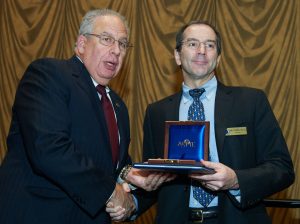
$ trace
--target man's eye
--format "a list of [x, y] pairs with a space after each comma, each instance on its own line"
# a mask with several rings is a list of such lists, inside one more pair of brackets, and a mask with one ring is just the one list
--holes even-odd
[[127, 47], [127, 43], [123, 42], [119, 42], [119, 46], [124, 49], [128, 48]]
[[114, 40], [110, 37], [104, 37], [106, 36], [102, 37], [102, 40], [108, 43], [112, 43], [113, 41]]
[[214, 47], [215, 49], [215, 44], [213, 43], [206, 43], [206, 47], [209, 48], [213, 49]]
[[188, 46], [193, 47], [197, 46], [197, 43], [195, 42], [190, 42], [189, 41]]

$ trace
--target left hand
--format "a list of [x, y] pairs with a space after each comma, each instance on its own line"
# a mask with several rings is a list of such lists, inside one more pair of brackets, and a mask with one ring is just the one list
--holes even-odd
[[214, 191], [223, 190], [230, 190], [237, 189], [239, 188], [238, 181], [236, 174], [231, 168], [221, 163], [214, 162], [201, 160], [202, 165], [208, 168], [214, 169], [216, 173], [212, 174], [202, 175], [204, 174], [193, 174], [189, 175], [192, 179], [199, 180], [200, 183], [205, 187], [209, 189]]
[[113, 193], [106, 205], [106, 211], [110, 216], [113, 221], [118, 222], [123, 221], [132, 215], [132, 214], [135, 210], [136, 209], [133, 197], [131, 193], [130, 194], [128, 188], [129, 190], [128, 184], [124, 183], [121, 185], [122, 184], [117, 184]]
[[111, 218], [114, 222], [119, 222], [123, 221], [128, 217], [128, 213], [126, 213], [126, 209], [120, 206], [113, 206], [115, 205], [111, 202], [108, 202], [106, 206], [106, 212], [109, 213], [109, 214]]

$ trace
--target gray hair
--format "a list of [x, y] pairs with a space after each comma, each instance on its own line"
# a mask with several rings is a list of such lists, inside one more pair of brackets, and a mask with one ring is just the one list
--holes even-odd
[[128, 37], [129, 35], [129, 29], [128, 24], [124, 16], [123, 16], [117, 12], [109, 9], [95, 9], [97, 10], [92, 10], [86, 13], [82, 20], [81, 25], [80, 23], [79, 35], [82, 35], [86, 33], [92, 33], [93, 31], [94, 22], [95, 18], [102, 16], [115, 16], [121, 19], [123, 22], [125, 26], [127, 33]]

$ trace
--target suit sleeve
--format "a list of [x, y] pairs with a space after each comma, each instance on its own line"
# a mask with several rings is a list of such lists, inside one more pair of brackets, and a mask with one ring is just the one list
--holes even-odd
[[265, 95], [262, 91], [258, 91], [256, 99], [254, 104], [253, 133], [249, 133], [250, 136], [255, 136], [250, 140], [253, 147], [250, 149], [254, 159], [251, 161], [252, 156], [248, 156], [250, 161], [244, 161], [245, 163], [252, 164], [246, 169], [237, 169], [236, 172], [239, 182], [241, 194], [241, 201], [240, 206], [245, 208], [257, 203], [264, 198], [282, 190], [294, 182], [294, 174], [292, 161], [284, 138], [278, 123], [274, 115], [267, 99]]
[[58, 66], [50, 65], [49, 61], [45, 60], [40, 60], [30, 65], [20, 83], [16, 96], [14, 108], [17, 115], [26, 150], [26, 153], [32, 167], [34, 173], [48, 180], [51, 185], [64, 192], [79, 206], [92, 216], [105, 207], [105, 203], [112, 193], [115, 187], [115, 182], [113, 177], [106, 175], [100, 167], [95, 165], [92, 159], [77, 149], [73, 139], [70, 137], [72, 128], [71, 115], [68, 106], [70, 95], [68, 87]]
[[144, 133], [143, 146], [143, 161], [146, 161], [150, 158], [156, 158], [157, 154], [156, 156], [155, 149], [153, 143], [153, 136], [151, 126], [151, 120], [149, 112], [149, 107], [147, 107], [147, 108], [144, 120], [143, 129]]
[[[155, 148], [153, 144], [153, 138], [151, 126], [151, 120], [149, 110], [149, 105], [146, 110], [143, 127], [144, 132], [143, 147], [143, 161], [147, 161], [148, 158], [156, 158], [157, 156], [155, 152]], [[157, 191], [146, 192], [145, 190], [139, 189], [134, 193], [138, 201], [138, 215], [142, 214], [144, 212], [148, 209], [155, 203], [157, 195]]]

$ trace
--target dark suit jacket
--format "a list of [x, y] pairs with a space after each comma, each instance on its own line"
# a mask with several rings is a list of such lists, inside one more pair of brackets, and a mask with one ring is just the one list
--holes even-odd
[[[238, 223], [261, 224], [271, 223], [261, 200], [264, 198], [289, 186], [294, 180], [294, 174], [292, 162], [282, 133], [265, 95], [262, 91], [249, 88], [227, 87], [218, 82], [215, 104], [215, 131], [218, 154], [220, 162], [234, 169], [237, 175], [239, 181], [241, 196], [241, 203], [237, 202], [228, 191], [222, 191], [218, 193], [219, 199], [219, 223], [226, 224]], [[147, 109], [144, 124], [144, 160], [151, 158], [163, 158], [164, 140], [164, 122], [168, 120], [179, 120], [179, 106], [181, 98], [181, 92], [149, 105]], [[176, 224], [186, 223], [188, 219], [188, 214], [190, 187], [190, 180], [185, 177], [179, 177], [176, 180], [161, 187], [159, 191], [151, 194], [145, 194], [143, 198], [149, 200], [148, 203], [153, 203], [156, 195], [158, 201], [156, 223], [165, 224], [169, 223]], [[225, 136], [226, 129], [230, 127], [247, 127], [247, 135], [233, 136]], [[144, 211], [149, 204], [145, 202], [140, 204], [140, 211]]]
[[118, 171], [113, 165], [107, 127], [104, 115], [97, 92], [92, 82], [90, 75], [82, 63], [75, 56], [68, 60], [42, 59], [33, 62], [27, 69], [18, 87], [14, 104], [12, 120], [7, 142], [8, 146], [8, 153], [0, 169], [0, 224], [25, 223], [52, 223], [72, 224], [77, 223], [110, 223], [110, 219], [105, 210], [105, 204], [114, 190], [117, 176], [121, 168], [130, 161], [128, 154], [128, 147], [130, 140], [130, 136], [128, 112], [124, 102], [112, 91], [110, 92], [117, 118], [120, 137], [120, 162]]

